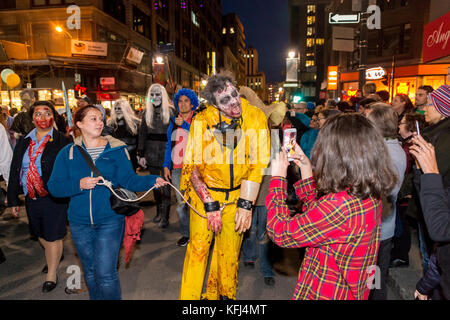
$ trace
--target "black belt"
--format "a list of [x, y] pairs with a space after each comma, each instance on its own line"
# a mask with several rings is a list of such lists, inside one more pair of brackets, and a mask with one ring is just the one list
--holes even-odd
[[240, 189], [241, 185], [231, 188], [215, 188], [207, 186], [208, 189], [214, 191], [221, 192], [225, 192], [226, 194], [226, 199], [227, 201], [229, 197], [229, 193], [236, 190]]

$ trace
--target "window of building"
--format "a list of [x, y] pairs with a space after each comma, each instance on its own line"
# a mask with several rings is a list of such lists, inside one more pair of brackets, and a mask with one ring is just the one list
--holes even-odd
[[315, 31], [315, 27], [308, 27], [307, 30], [307, 36], [311, 36], [314, 35]]
[[169, 34], [168, 30], [167, 30], [163, 27], [161, 25], [157, 24], [157, 43], [165, 43], [169, 42]]
[[322, 38], [317, 38], [316, 41], [316, 45], [323, 45], [324, 43], [324, 39]]
[[222, 29], [222, 34], [226, 34], [227, 33], [227, 29], [225, 28]]
[[314, 53], [307, 53], [306, 56], [309, 57], [314, 57]]
[[160, 0], [158, 1], [154, 1], [154, 5], [153, 3], [154, 9], [159, 16], [165, 20], [168, 21], [169, 13], [169, 1]]
[[111, 16], [124, 24], [126, 23], [125, 12], [125, 6], [123, 2], [123, 0], [103, 0], [103, 9], [105, 13]]
[[234, 34], [235, 32], [234, 27], [230, 27], [230, 34]]
[[137, 7], [133, 6], [133, 30], [150, 39], [151, 36], [150, 31], [150, 17], [140, 10]]
[[308, 16], [307, 19], [307, 25], [310, 25], [315, 24], [315, 16]]
[[[74, 0], [32, 0], [32, 6], [41, 6], [56, 5], [73, 4], [74, 2]], [[7, 1], [5, 2], [9, 2], [11, 1]], [[4, 2], [4, 0], [1, 1]], [[13, 2], [15, 2], [14, 0]]]
[[386, 28], [381, 30], [381, 35], [380, 39], [382, 44], [381, 49], [381, 56], [391, 56], [395, 54], [402, 54], [409, 53], [411, 46], [411, 25], [408, 23], [403, 25]]
[[312, 38], [307, 38], [307, 47], [311, 47], [314, 46], [314, 39]]
[[306, 67], [310, 67], [315, 65], [315, 61], [313, 60], [306, 60], [306, 65], [305, 63]]
[[316, 11], [316, 6], [314, 5], [308, 5], [307, 8], [307, 12], [308, 14], [313, 13], [317, 12]]
[[0, 9], [15, 9], [16, 7], [16, 1], [14, 0], [3, 0], [1, 1], [0, 2]]

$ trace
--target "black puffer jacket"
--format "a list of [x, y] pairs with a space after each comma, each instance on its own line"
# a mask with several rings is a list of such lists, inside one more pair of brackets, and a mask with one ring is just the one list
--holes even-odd
[[444, 297], [450, 301], [450, 192], [450, 188], [444, 188], [442, 176], [438, 174], [424, 174], [421, 176], [420, 191], [420, 201], [429, 235], [433, 240], [437, 242], [437, 251], [436, 249], [437, 264], [441, 271], [440, 278], [440, 284]]

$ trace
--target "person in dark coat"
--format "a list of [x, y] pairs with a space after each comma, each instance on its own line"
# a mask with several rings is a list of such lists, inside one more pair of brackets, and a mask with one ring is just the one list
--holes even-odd
[[[164, 176], [163, 168], [163, 164], [165, 153], [165, 147], [167, 140], [167, 132], [171, 117], [175, 115], [176, 111], [174, 107], [170, 102], [166, 89], [162, 85], [155, 83], [148, 89], [146, 108], [143, 115], [139, 131], [138, 148], [139, 163], [143, 168], [147, 167], [151, 175]], [[159, 228], [167, 228], [169, 224], [170, 202], [170, 186], [165, 186], [158, 190], [154, 189], [154, 196], [157, 206], [157, 213], [152, 222], [159, 223]]]
[[[441, 294], [446, 300], [450, 300], [450, 198], [449, 187], [444, 187], [443, 178], [440, 173], [435, 153], [435, 148], [432, 144], [428, 143], [420, 136], [416, 136], [413, 140], [413, 144], [410, 150], [411, 153], [417, 161], [423, 173], [420, 177], [420, 200], [428, 232], [431, 238], [438, 243], [437, 248], [435, 253], [437, 268], [440, 272], [439, 276], [429, 277], [428, 283], [432, 283], [439, 278], [439, 283]], [[423, 280], [417, 285], [421, 285], [415, 295], [420, 299], [426, 299], [426, 294], [432, 290], [425, 292], [419, 292], [420, 288], [427, 287]]]
[[113, 107], [111, 110], [111, 115], [106, 124], [112, 129], [110, 135], [122, 141], [127, 145], [127, 149], [130, 155], [131, 161], [135, 172], [138, 166], [137, 159], [138, 131], [140, 124], [140, 120], [135, 114], [127, 100], [122, 99], [115, 102]]
[[56, 114], [53, 104], [47, 101], [37, 101], [31, 107], [29, 111], [32, 116], [35, 127], [30, 133], [19, 139], [14, 150], [13, 158], [11, 164], [7, 195], [8, 201], [8, 206], [12, 207], [13, 214], [18, 217], [20, 202], [18, 197], [20, 193], [25, 193], [25, 205], [31, 234], [36, 237], [44, 248], [47, 265], [42, 272], [47, 271], [47, 276], [42, 288], [42, 292], [50, 292], [57, 286], [57, 269], [63, 252], [63, 239], [66, 234], [67, 199], [56, 199], [49, 194], [47, 186], [57, 154], [65, 146], [71, 142], [66, 136], [54, 129], [54, 118]]

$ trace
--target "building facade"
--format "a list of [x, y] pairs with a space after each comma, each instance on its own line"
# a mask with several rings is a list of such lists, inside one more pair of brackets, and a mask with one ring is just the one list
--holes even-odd
[[290, 50], [296, 51], [296, 57], [300, 58], [299, 74], [300, 86], [299, 92], [305, 101], [318, 101], [320, 96], [321, 85], [325, 78], [324, 59], [324, 35], [327, 22], [325, 14], [325, 8], [331, 2], [324, 0], [289, 0], [290, 47]]
[[[92, 101], [102, 102], [109, 108], [110, 102], [122, 97], [128, 99], [135, 108], [142, 108], [145, 103], [146, 89], [155, 82], [176, 84], [199, 91], [201, 80], [216, 69], [221, 58], [222, 50], [220, 32], [222, 12], [222, 0], [181, 2], [174, 0], [162, 0], [155, 2], [135, 0], [7, 0], [0, 3], [0, 63], [3, 68], [10, 68], [20, 75], [22, 81], [21, 86], [5, 95], [5, 85], [2, 85], [2, 103], [20, 107], [19, 89], [29, 86], [38, 90], [40, 99], [51, 100], [61, 99], [61, 80], [69, 90], [70, 103], [74, 104], [74, 88], [78, 84], [85, 88]], [[160, 44], [174, 43], [174, 50], [167, 52], [162, 65], [157, 65], [154, 60], [159, 54]], [[169, 93], [176, 86], [168, 85]], [[17, 50], [23, 47], [27, 50]]]
[[267, 101], [266, 82], [266, 77], [264, 72], [259, 72], [259, 62], [258, 51], [254, 48], [250, 47], [245, 49], [244, 53], [245, 63], [245, 77], [246, 75], [245, 85], [250, 88], [254, 90], [263, 101]]
[[234, 74], [239, 85], [245, 85], [245, 56], [244, 58], [245, 50], [245, 39], [244, 28], [242, 23], [236, 13], [231, 13], [226, 15], [222, 19], [222, 29], [221, 33], [224, 47], [228, 47], [230, 49], [230, 53], [234, 56], [238, 63], [238, 72]]
[[[450, 11], [450, 3], [437, 0], [377, 0], [372, 2], [380, 8], [381, 28], [368, 30], [368, 46], [366, 62], [367, 68], [380, 68], [385, 72], [385, 76], [378, 79], [366, 79], [366, 82], [374, 82], [377, 86], [377, 90], [387, 90], [392, 98], [398, 93], [407, 94], [414, 102], [416, 89], [422, 85], [430, 85], [435, 89], [441, 85], [449, 82], [447, 74], [450, 66], [450, 56], [444, 56], [432, 61], [424, 61], [424, 31], [430, 23], [439, 19]], [[360, 59], [358, 47], [358, 32], [355, 32], [354, 52], [332, 51], [333, 35], [332, 26], [329, 25], [326, 31], [326, 43], [325, 66], [339, 66], [339, 83], [337, 95], [344, 99], [355, 94], [359, 88], [359, 77], [358, 68]], [[354, 13], [351, 0], [333, 0], [328, 8], [328, 12], [339, 13]], [[349, 27], [358, 30], [360, 25], [346, 25]], [[450, 33], [450, 30], [441, 30], [443, 34]], [[329, 96], [336, 96], [336, 94], [329, 92]], [[360, 8], [364, 11], [368, 8]]]

